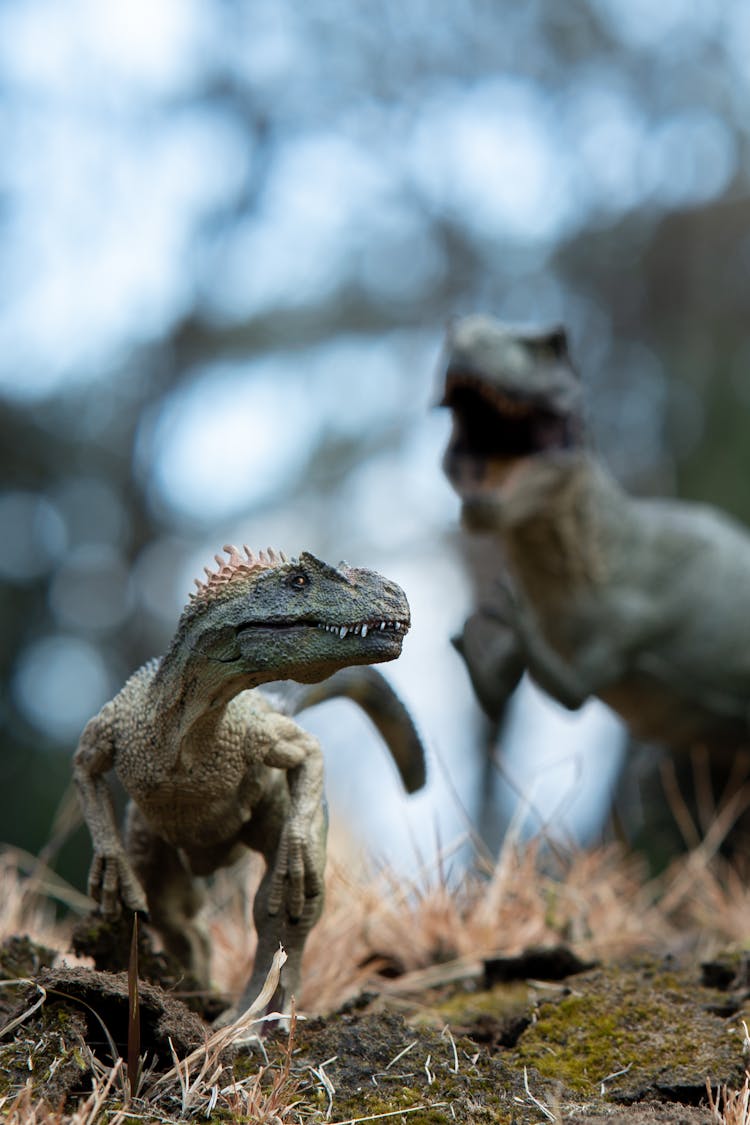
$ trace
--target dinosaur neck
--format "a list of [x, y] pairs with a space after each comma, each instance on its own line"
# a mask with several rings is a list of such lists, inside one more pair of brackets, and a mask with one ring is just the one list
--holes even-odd
[[567, 460], [531, 463], [519, 478], [503, 511], [503, 532], [509, 563], [536, 604], [555, 601], [583, 587], [596, 585], [606, 578], [606, 561], [602, 548], [605, 541], [604, 524], [610, 524], [620, 494], [618, 486], [605, 475], [588, 455], [582, 454]]
[[274, 678], [266, 673], [249, 669], [247, 661], [226, 661], [208, 658], [180, 640], [179, 635], [161, 660], [151, 686], [151, 694], [154, 708], [164, 729], [180, 741], [197, 725], [205, 722], [219, 723], [227, 706], [235, 696]]

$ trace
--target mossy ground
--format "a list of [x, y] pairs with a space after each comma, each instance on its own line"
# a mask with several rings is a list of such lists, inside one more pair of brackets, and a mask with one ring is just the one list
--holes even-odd
[[[705, 1121], [705, 1081], [738, 1088], [744, 1079], [742, 1020], [750, 1016], [744, 995], [704, 985], [699, 966], [644, 959], [626, 964], [600, 966], [558, 982], [514, 980], [487, 989], [477, 986], [438, 990], [395, 1003], [380, 995], [356, 1009], [298, 1021], [292, 1055], [283, 1032], [271, 1035], [266, 1042], [267, 1078], [287, 1066], [296, 1084], [294, 1113], [288, 1120], [341, 1122], [389, 1114], [425, 1123], [538, 1122], [548, 1114], [565, 1121], [601, 1118], [634, 1121]], [[0, 1046], [1, 1094], [28, 1081], [54, 1105], [64, 1100], [72, 1111], [83, 1089], [87, 1065], [82, 1045], [91, 1032], [79, 1003], [65, 1003], [51, 988], [47, 1002]], [[113, 975], [79, 968], [86, 1003], [96, 1008], [97, 996], [108, 1019], [124, 985]], [[176, 1019], [182, 1003], [152, 985], [145, 1011], [160, 1003], [159, 1019]], [[244, 1052], [234, 1060], [237, 1077], [257, 1070], [262, 1064], [258, 1053]], [[50, 984], [52, 970], [42, 969], [39, 976]], [[33, 951], [27, 951], [26, 969], [34, 966]]]
[[397, 1016], [381, 997], [370, 1010], [300, 1023], [297, 1033], [295, 1063], [309, 1072], [308, 1095], [323, 1111], [328, 1096], [315, 1074], [322, 1064], [334, 1093], [331, 1098], [332, 1120], [343, 1121], [401, 1110], [424, 1122], [539, 1122], [548, 1113], [563, 1121], [595, 1117], [628, 1121], [707, 1121], [706, 1081], [738, 1089], [745, 1076], [742, 1019], [748, 1017], [743, 999], [703, 984], [700, 966], [677, 966], [647, 960], [595, 968], [561, 983], [519, 982], [415, 998], [413, 1006]]
[[683, 1101], [698, 1101], [703, 1095], [706, 1075], [738, 1087], [745, 1076], [741, 1034], [737, 1034], [739, 1012], [730, 1021], [713, 1013], [719, 1006], [719, 995], [700, 985], [696, 973], [669, 971], [649, 963], [624, 969], [615, 965], [575, 978], [558, 998], [539, 1000], [533, 1021], [508, 1056], [519, 1064], [535, 1070], [543, 1079], [563, 1085], [571, 1094], [588, 1099], [603, 1096], [621, 1102], [634, 1102], [647, 1097], [673, 1097]]

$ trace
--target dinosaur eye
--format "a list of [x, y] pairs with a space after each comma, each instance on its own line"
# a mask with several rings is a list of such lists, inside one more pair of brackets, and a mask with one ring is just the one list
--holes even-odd
[[292, 588], [300, 590], [306, 588], [310, 583], [309, 577], [303, 573], [299, 572], [294, 574], [287, 579], [287, 585]]

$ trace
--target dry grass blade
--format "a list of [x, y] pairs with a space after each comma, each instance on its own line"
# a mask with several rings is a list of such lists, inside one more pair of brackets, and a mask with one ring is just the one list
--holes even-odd
[[[559, 1122], [559, 1115], [551, 1110], [541, 1101], [532, 1094], [529, 1085], [527, 1069], [525, 1066], [523, 1071], [524, 1079], [524, 1088], [529, 1102], [535, 1106], [543, 1115], [548, 1120], [552, 1122]], [[523, 1099], [514, 1099], [519, 1102]]]
[[310, 1067], [310, 1072], [320, 1083], [325, 1093], [328, 1102], [325, 1113], [325, 1119], [329, 1121], [333, 1107], [333, 1102], [335, 1095], [335, 1088], [330, 1078], [325, 1071], [325, 1067], [336, 1060], [339, 1056], [334, 1056], [315, 1067]]
[[706, 1080], [707, 1097], [710, 1109], [712, 1125], [750, 1125], [750, 1075], [746, 1074], [745, 1080], [740, 1090], [732, 1092], [725, 1085], [718, 1087], [714, 1096], [710, 1080]]
[[[118, 1058], [114, 1064], [103, 1077], [94, 1081], [92, 1092], [86, 1100], [66, 1123], [66, 1125], [98, 1125], [114, 1085], [122, 1087], [124, 1079], [124, 1060]], [[107, 1114], [107, 1125], [117, 1125], [127, 1119], [126, 1111], [118, 1110], [111, 1114]]]
[[0, 1031], [0, 1039], [11, 1032], [38, 1010], [44, 1002], [47, 994], [45, 989], [36, 982], [29, 979], [19, 978], [18, 979], [6, 981], [0, 981], [0, 988], [23, 985], [31, 985], [37, 989], [40, 995], [34, 1004], [23, 1013], [6, 1024]]
[[448, 1025], [446, 1024], [441, 1033], [441, 1038], [447, 1038], [451, 1046], [453, 1062], [450, 1068], [452, 1072], [457, 1074], [459, 1071], [459, 1066], [458, 1055], [455, 1041]]
[[[56, 918], [55, 900], [64, 901], [68, 897], [64, 889], [68, 886], [60, 879], [45, 879], [43, 887], [38, 882], [27, 877], [24, 872], [34, 870], [34, 857], [15, 849], [1, 848], [0, 856], [0, 941], [22, 934], [28, 934], [37, 942], [50, 948], [64, 950], [69, 946], [70, 925], [60, 925]], [[73, 898], [77, 893], [72, 888], [68, 888]]]
[[[47, 916], [51, 916], [49, 901], [56, 901], [78, 914], [84, 914], [93, 908], [93, 900], [68, 883], [43, 861], [43, 855], [37, 856], [15, 846], [3, 845], [0, 851], [0, 871], [8, 873], [17, 893], [3, 899], [4, 904], [3, 919], [5, 929], [9, 920], [8, 907], [18, 903], [21, 909], [32, 913], [40, 910]], [[20, 872], [29, 878], [23, 884], [18, 878]]]
[[220, 1060], [222, 1053], [229, 1047], [246, 1038], [251, 1025], [270, 1017], [264, 1016], [258, 1019], [258, 1015], [269, 1003], [277, 989], [281, 970], [287, 958], [284, 950], [280, 948], [276, 953], [262, 990], [251, 1006], [234, 1022], [217, 1030], [207, 1038], [205, 1043], [180, 1060], [172, 1047], [174, 1063], [170, 1069], [155, 1078], [143, 1095], [147, 1099], [155, 1099], [168, 1094], [171, 1086], [178, 1085], [184, 1114], [196, 1100], [212, 1097], [211, 1090], [218, 1082], [224, 1067]]
[[[232, 1120], [252, 1122], [258, 1125], [282, 1125], [286, 1122], [297, 1122], [301, 1119], [297, 1111], [298, 1080], [290, 1076], [290, 1069], [294, 1038], [290, 1038], [285, 1053], [286, 1062], [281, 1069], [273, 1072], [270, 1087], [266, 1081], [267, 1068], [261, 1067], [255, 1075], [241, 1082], [233, 1082], [231, 1086], [218, 1091], [217, 1100], [221, 1097], [222, 1105], [229, 1111]], [[293, 1027], [289, 1034], [293, 1037]]]
[[[62, 1109], [53, 1108], [47, 1100], [35, 1093], [31, 1081], [13, 1097], [7, 1096], [0, 1097], [0, 1111], [5, 1125], [97, 1125], [101, 1121], [114, 1085], [121, 1076], [123, 1061], [119, 1059], [105, 1074], [94, 1078], [91, 1093], [71, 1113], [64, 1113]], [[110, 1110], [107, 1114], [107, 1125], [122, 1125], [129, 1115], [123, 1110]]]
[[[66, 886], [51, 869], [50, 865], [66, 841], [82, 822], [81, 808], [77, 792], [74, 786], [70, 785], [64, 791], [53, 818], [47, 842], [39, 853], [30, 872], [33, 889], [38, 890], [37, 884], [41, 885], [50, 881]], [[90, 909], [90, 904], [83, 905], [83, 911]], [[82, 900], [85, 896], [79, 896]]]
[[292, 1008], [288, 1038], [281, 1066], [275, 1069], [263, 1066], [254, 1074], [238, 1082], [233, 1076], [230, 1085], [220, 1086], [219, 1081], [225, 1068], [215, 1052], [210, 1051], [208, 1042], [199, 1070], [192, 1079], [188, 1060], [179, 1060], [173, 1050], [174, 1066], [180, 1090], [181, 1110], [182, 1115], [201, 1113], [208, 1117], [218, 1105], [229, 1112], [234, 1120], [243, 1120], [272, 1125], [281, 1125], [295, 1114], [299, 1080], [291, 1074], [296, 1018]]
[[[170, 1037], [169, 1042], [170, 1049], [174, 1063], [173, 1072], [180, 1090], [181, 1112], [184, 1116], [194, 1103], [202, 1098], [206, 1089], [213, 1089], [214, 1080], [223, 1068], [219, 1067], [211, 1073], [211, 1058], [207, 1052], [203, 1059], [201, 1067], [191, 1083], [190, 1067], [187, 1060], [181, 1060], [177, 1055]], [[209, 1095], [209, 1101], [214, 1099]]]
[[128, 1007], [127, 1074], [131, 1096], [136, 1095], [140, 1065], [141, 1039], [139, 985], [139, 962], [138, 957], [139, 923], [138, 914], [134, 913], [133, 917], [131, 942], [128, 969]]
[[386, 1072], [399, 1061], [403, 1057], [415, 1047], [419, 1045], [419, 1039], [415, 1039], [394, 1056], [388, 1063], [385, 1068]]
[[422, 1104], [410, 1107], [406, 1107], [396, 1110], [360, 1117], [347, 1119], [330, 1123], [330, 1125], [360, 1125], [360, 1123], [374, 1121], [394, 1117], [406, 1115], [442, 1107], [444, 1103], [435, 1103], [431, 1105]]

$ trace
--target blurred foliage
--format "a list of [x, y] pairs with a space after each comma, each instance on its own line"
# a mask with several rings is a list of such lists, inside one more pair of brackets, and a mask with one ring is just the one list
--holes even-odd
[[[108, 5], [5, 2], [0, 8], [3, 162], [0, 174], [4, 311], [0, 312], [0, 615], [3, 836], [33, 851], [45, 840], [81, 719], [165, 642], [190, 575], [236, 528], [275, 526], [282, 508], [300, 546], [340, 553], [355, 541], [360, 562], [399, 551], [417, 560], [451, 552], [456, 507], [427, 499], [439, 458], [421, 428], [444, 324], [451, 315], [480, 307], [511, 320], [564, 320], [590, 391], [592, 425], [603, 453], [631, 487], [701, 496], [750, 521], [747, 340], [750, 18], [742, 1], [672, 0], [656, 9], [644, 0], [556, 0], [350, 5], [332, 0], [245, 3], [210, 0], [128, 7], [128, 28]], [[282, 428], [271, 436], [266, 462], [297, 447], [286, 471], [233, 502], [194, 509], [158, 481], [178, 423], [169, 410], [225, 371], [244, 384], [288, 385], [289, 427], [302, 401], [309, 445]], [[328, 348], [349, 346], [351, 363], [340, 355], [323, 405]], [[347, 428], [336, 427], [336, 411], [360, 396], [365, 405]], [[235, 427], [225, 442], [226, 487], [246, 471], [231, 458]], [[200, 419], [185, 441], [205, 468]], [[455, 590], [440, 591], [438, 570], [433, 601], [452, 604]], [[366, 359], [385, 346], [382, 369], [367, 369]], [[359, 508], [379, 511], [344, 533]], [[318, 350], [321, 360], [305, 383], [309, 357]], [[388, 408], [375, 409], [380, 383]]]

